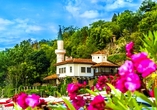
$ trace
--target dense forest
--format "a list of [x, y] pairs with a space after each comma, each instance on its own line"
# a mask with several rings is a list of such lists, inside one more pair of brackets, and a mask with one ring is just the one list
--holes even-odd
[[[127, 42], [132, 41], [135, 43], [135, 51], [140, 51], [140, 47], [143, 46], [141, 39], [143, 39], [143, 34], [147, 34], [149, 31], [153, 31], [157, 30], [157, 3], [151, 0], [144, 0], [138, 10], [135, 12], [129, 10], [125, 10], [120, 13], [115, 13], [110, 21], [100, 20], [81, 28], [78, 28], [74, 26], [62, 27], [63, 38], [66, 51], [66, 56], [71, 56], [74, 58], [91, 58], [91, 53], [100, 50], [106, 50], [108, 56], [108, 60], [121, 64], [120, 63], [126, 60], [125, 53], [125, 49], [124, 47]], [[23, 41], [16, 45], [12, 48], [0, 52], [0, 86], [3, 87], [13, 87], [13, 88], [21, 86], [31, 85], [37, 82], [42, 83], [43, 78], [50, 74], [54, 74], [56, 69], [54, 65], [56, 61], [55, 49], [57, 48], [57, 44], [56, 40], [44, 40], [32, 42], [30, 39]]]

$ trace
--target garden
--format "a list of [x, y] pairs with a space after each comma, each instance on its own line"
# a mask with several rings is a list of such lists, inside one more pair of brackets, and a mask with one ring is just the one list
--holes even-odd
[[[156, 49], [155, 48], [157, 45], [157, 32], [149, 32], [149, 34], [142, 40], [144, 44], [144, 48], [141, 48], [141, 52], [134, 52], [134, 42], [129, 42], [125, 47], [127, 59], [118, 69], [118, 73], [112, 77], [112, 75], [106, 76], [99, 76], [96, 81], [95, 85], [93, 85], [90, 89], [86, 82], [82, 84], [78, 83], [71, 83], [68, 78], [61, 86], [59, 91], [53, 88], [54, 92], [59, 100], [59, 101], [46, 100], [38, 94], [33, 93], [29, 92], [20, 92], [14, 95], [11, 99], [7, 100], [8, 102], [10, 101], [14, 102], [14, 110], [24, 110], [22, 109], [30, 110], [36, 110], [40, 109], [49, 110], [156, 110], [157, 108], [157, 78], [156, 71], [157, 67], [156, 63], [157, 59]], [[50, 94], [53, 95], [55, 94]]]

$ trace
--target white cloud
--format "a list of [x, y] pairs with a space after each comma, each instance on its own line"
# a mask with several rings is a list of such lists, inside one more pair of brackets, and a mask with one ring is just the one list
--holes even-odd
[[80, 17], [87, 18], [95, 18], [99, 16], [99, 13], [95, 10], [88, 10], [90, 11], [85, 11], [84, 13], [80, 15]]
[[115, 9], [124, 8], [128, 8], [133, 7], [138, 8], [136, 7], [140, 4], [136, 4], [131, 1], [133, 0], [125, 0], [127, 1], [123, 0], [117, 0], [112, 3], [113, 4], [110, 3], [105, 6], [105, 10], [108, 11], [117, 10]]
[[0, 25], [9, 25], [15, 23], [11, 21], [6, 19], [0, 18]]
[[[43, 27], [40, 25], [36, 25], [36, 23], [32, 21], [31, 21], [28, 19], [15, 19], [11, 20], [0, 18], [0, 41], [1, 45], [0, 46], [4, 46], [3, 45], [7, 46], [4, 48], [8, 48], [9, 46], [15, 44], [13, 45], [20, 43], [21, 41], [29, 39], [31, 36], [29, 35], [36, 34], [38, 32], [40, 32], [44, 29], [42, 28], [46, 28], [48, 27]], [[3, 47], [0, 47], [0, 49], [1, 48]]]
[[71, 16], [77, 17], [78, 14], [79, 16], [79, 8], [71, 5], [67, 5], [69, 6], [66, 6], [67, 11], [71, 13], [73, 15]]
[[42, 27], [34, 25], [28, 25], [25, 31], [25, 32], [29, 33], [38, 31], [42, 30]]

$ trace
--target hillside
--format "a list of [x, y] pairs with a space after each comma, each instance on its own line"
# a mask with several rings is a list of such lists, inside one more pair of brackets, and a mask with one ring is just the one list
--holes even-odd
[[[111, 21], [99, 20], [85, 27], [79, 28], [72, 26], [66, 27], [62, 27], [63, 38], [66, 51], [66, 56], [71, 56], [74, 58], [91, 58], [91, 53], [95, 52], [99, 50], [103, 50], [107, 51], [108, 55], [108, 60], [119, 64], [123, 63], [126, 59], [125, 54], [125, 46], [127, 42], [132, 41], [135, 43], [135, 52], [140, 51], [140, 47], [144, 46], [141, 40], [144, 38], [143, 34], [147, 34], [149, 31], [153, 31], [157, 30], [157, 3], [150, 0], [146, 1], [142, 3], [139, 9], [135, 12], [129, 11], [131, 10], [126, 10], [120, 13], [115, 13], [112, 18]], [[29, 39], [23, 41], [19, 44], [16, 45], [12, 48], [0, 52], [0, 87], [18, 87], [22, 85], [31, 85], [37, 81], [42, 82], [44, 77], [50, 74], [54, 74], [56, 71], [54, 64], [56, 63], [56, 59], [55, 50], [57, 46], [56, 40], [42, 40], [38, 42], [36, 41], [34, 42]]]

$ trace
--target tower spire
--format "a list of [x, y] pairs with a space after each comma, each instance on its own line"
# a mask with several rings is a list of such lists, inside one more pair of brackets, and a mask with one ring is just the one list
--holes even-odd
[[66, 50], [64, 48], [64, 44], [62, 34], [61, 27], [59, 24], [59, 29], [57, 43], [57, 50], [56, 48], [55, 52], [57, 56], [57, 63], [65, 61], [64, 60], [64, 56], [66, 52]]
[[59, 29], [58, 36], [58, 40], [63, 40], [62, 34], [61, 25], [59, 25]]

